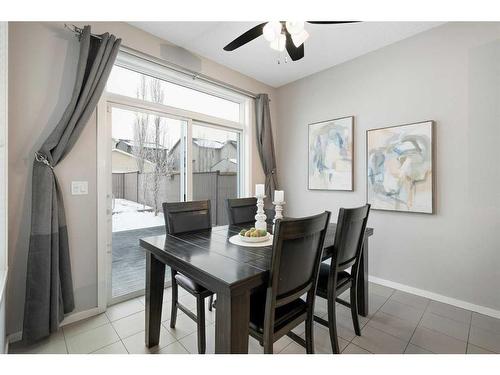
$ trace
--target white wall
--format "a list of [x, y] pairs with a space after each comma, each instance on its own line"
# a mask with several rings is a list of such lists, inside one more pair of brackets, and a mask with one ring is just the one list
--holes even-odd
[[[9, 86], [9, 120], [11, 130], [9, 134], [9, 208], [9, 260], [10, 270], [8, 290], [7, 333], [11, 334], [21, 330], [24, 301], [27, 254], [29, 239], [31, 192], [31, 173], [33, 154], [40, 146], [58, 121], [69, 100], [74, 82], [79, 46], [73, 34], [64, 28], [62, 23], [9, 23], [9, 81], [14, 83]], [[75, 312], [87, 310], [97, 306], [97, 217], [96, 118], [95, 113], [71, 153], [57, 167], [56, 172], [63, 191], [68, 225], [76, 308]], [[108, 23], [91, 23], [93, 32], [100, 33], [108, 31], [122, 38], [124, 45], [159, 58], [166, 58], [163, 52], [169, 43], [124, 23], [112, 22]], [[232, 70], [205, 59], [200, 59], [202, 73], [256, 93], [264, 92], [269, 94], [275, 104], [274, 89]], [[264, 178], [253, 138], [252, 175], [255, 182], [263, 182]], [[69, 192], [71, 180], [88, 181], [89, 195], [73, 196]]]
[[[439, 27], [282, 87], [278, 89], [278, 123], [277, 146], [279, 179], [287, 195], [286, 214], [294, 216], [310, 214], [329, 209], [335, 218], [339, 208], [362, 205], [366, 202], [365, 133], [368, 129], [432, 119], [436, 121], [436, 215], [385, 212], [372, 210], [369, 223], [376, 231], [370, 242], [369, 274], [376, 277], [492, 309], [500, 315], [500, 188], [499, 145], [500, 137], [500, 23], [451, 23]], [[355, 143], [354, 192], [307, 191], [307, 153], [308, 123], [350, 115], [355, 115]]]

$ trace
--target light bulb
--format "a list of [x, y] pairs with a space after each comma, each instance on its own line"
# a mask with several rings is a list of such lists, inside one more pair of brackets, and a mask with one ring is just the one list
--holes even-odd
[[303, 30], [299, 33], [291, 34], [291, 37], [293, 42], [296, 47], [298, 47], [304, 43], [307, 39], [309, 37], [309, 33], [305, 30]]
[[279, 35], [276, 39], [271, 42], [270, 43], [270, 47], [275, 50], [281, 52], [285, 50], [286, 42], [286, 38], [284, 34], [279, 34]]
[[286, 21], [286, 28], [288, 32], [292, 35], [297, 34], [303, 31], [304, 29], [304, 22], [302, 21]]
[[272, 42], [277, 39], [280, 34], [281, 34], [282, 26], [280, 22], [278, 21], [271, 21], [267, 23], [266, 24], [263, 29], [263, 35], [266, 40], [270, 42]]

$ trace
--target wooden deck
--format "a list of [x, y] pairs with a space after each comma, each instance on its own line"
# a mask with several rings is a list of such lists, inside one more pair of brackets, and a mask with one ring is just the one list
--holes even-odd
[[[145, 266], [146, 254], [139, 244], [140, 238], [165, 234], [165, 229], [163, 225], [158, 227], [146, 228], [126, 231], [114, 232], [112, 239], [112, 298], [123, 296], [129, 293], [145, 289]], [[170, 280], [170, 273], [166, 272], [165, 280]]]

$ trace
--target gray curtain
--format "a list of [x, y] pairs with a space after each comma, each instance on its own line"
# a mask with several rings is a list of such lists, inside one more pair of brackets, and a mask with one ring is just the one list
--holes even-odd
[[23, 330], [23, 341], [31, 343], [48, 336], [52, 332], [57, 331], [64, 315], [74, 310], [74, 301], [68, 238], [63, 200], [54, 170], [58, 164], [71, 150], [91, 116], [104, 89], [118, 52], [121, 40], [107, 33], [98, 37], [91, 35], [90, 27], [86, 26], [80, 36], [80, 52], [74, 89], [69, 103], [60, 121], [35, 156], [33, 164], [31, 226], [27, 271], [26, 291]]
[[266, 208], [272, 208], [272, 200], [274, 197], [274, 191], [278, 188], [278, 184], [276, 172], [276, 163], [273, 138], [269, 105], [269, 99], [267, 94], [258, 94], [255, 100], [256, 126], [257, 147], [265, 175], [265, 190], [267, 198], [265, 199]]

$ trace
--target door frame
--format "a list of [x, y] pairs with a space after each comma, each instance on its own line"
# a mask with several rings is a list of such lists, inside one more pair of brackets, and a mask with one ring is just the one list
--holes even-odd
[[[116, 108], [131, 111], [139, 111], [185, 122], [185, 126], [181, 130], [181, 143], [186, 144], [190, 138], [189, 132], [191, 120], [180, 116], [161, 111], [156, 108], [152, 109], [146, 105], [140, 106], [136, 103], [132, 104], [113, 101], [108, 99], [99, 103], [98, 112], [104, 119], [98, 122], [97, 136], [98, 142], [98, 176], [97, 180], [98, 210], [98, 240], [99, 244], [98, 279], [98, 308], [103, 311], [108, 306], [144, 295], [145, 289], [138, 290], [116, 298], [112, 296], [112, 197], [112, 162], [110, 145], [112, 138], [112, 109]], [[180, 202], [186, 197], [189, 199], [189, 186], [192, 186], [192, 177], [189, 163], [181, 163], [181, 183]], [[189, 151], [184, 145], [185, 159], [189, 157]], [[170, 281], [165, 283], [165, 287], [170, 286]]]

